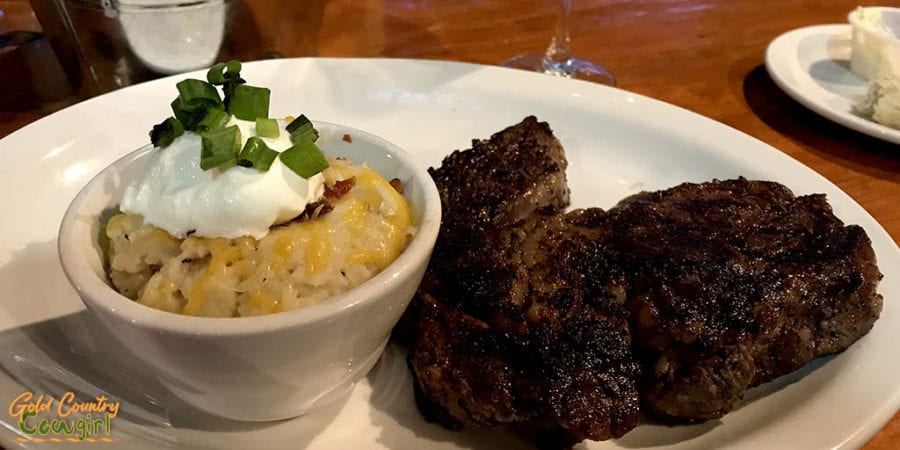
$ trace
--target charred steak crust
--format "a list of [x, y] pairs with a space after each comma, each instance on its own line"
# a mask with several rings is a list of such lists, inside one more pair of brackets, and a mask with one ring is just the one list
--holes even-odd
[[546, 124], [532, 117], [493, 136], [487, 141], [473, 141], [473, 149], [451, 153], [440, 168], [431, 170], [442, 199], [444, 217], [438, 241], [420, 290], [404, 317], [403, 326], [410, 338], [408, 362], [415, 378], [417, 402], [424, 416], [453, 429], [476, 428], [543, 418], [556, 422], [571, 441], [608, 439], [622, 435], [637, 425], [639, 365], [632, 355], [624, 299], [597, 289], [582, 271], [587, 257], [602, 257], [594, 251], [597, 230], [582, 225], [589, 213], [561, 214], [569, 199], [564, 172], [566, 164], [560, 145]]
[[442, 199], [443, 217], [438, 240], [421, 286], [396, 331], [409, 345], [408, 364], [414, 376], [417, 404], [425, 417], [452, 429], [478, 428], [539, 419], [555, 423], [565, 443], [620, 437], [637, 425], [639, 405], [654, 415], [686, 422], [718, 418], [731, 410], [747, 389], [802, 367], [814, 357], [843, 350], [870, 330], [881, 311], [882, 300], [875, 290], [880, 276], [871, 245], [862, 227], [844, 225], [832, 212], [823, 195], [796, 196], [778, 183], [742, 179], [683, 184], [667, 190], [634, 194], [609, 211], [593, 208], [564, 213], [568, 200], [565, 153], [547, 125], [531, 117], [482, 141], [473, 141], [473, 149], [452, 152], [432, 174]]
[[814, 357], [842, 350], [869, 331], [881, 311], [882, 301], [875, 288], [880, 277], [872, 247], [864, 231], [859, 226], [845, 226], [833, 213], [823, 194], [795, 197], [785, 186], [770, 182], [741, 179], [682, 185], [662, 191], [641, 194], [625, 200], [609, 211], [605, 224], [610, 240], [606, 243], [621, 256], [616, 262], [629, 276], [628, 307], [632, 314], [634, 350], [645, 366], [642, 395], [645, 406], [654, 414], [692, 421], [722, 417], [741, 398], [745, 390], [800, 368]]
[[562, 147], [546, 123], [537, 121], [535, 117], [529, 116], [519, 124], [497, 133], [487, 140], [473, 140], [471, 150], [455, 151], [443, 160], [441, 167], [428, 170], [439, 189], [442, 202], [448, 215], [442, 219], [444, 228], [459, 227], [467, 230], [473, 224], [489, 224], [499, 227], [514, 225], [538, 210], [560, 210], [568, 205], [569, 195], [565, 174], [567, 164]]

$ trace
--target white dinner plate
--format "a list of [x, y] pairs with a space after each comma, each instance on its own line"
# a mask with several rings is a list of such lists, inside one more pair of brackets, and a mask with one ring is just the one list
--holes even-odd
[[857, 114], [852, 106], [867, 93], [867, 82], [853, 74], [849, 69], [851, 25], [818, 25], [797, 29], [784, 33], [772, 41], [767, 48], [765, 62], [768, 72], [777, 85], [795, 100], [823, 117], [862, 133], [890, 142], [900, 144], [900, 130], [885, 126]]
[[[452, 150], [469, 147], [471, 138], [483, 138], [532, 114], [549, 123], [565, 147], [570, 164], [568, 173], [574, 206], [608, 206], [639, 190], [667, 188], [682, 182], [742, 176], [784, 182], [798, 194], [826, 193], [838, 217], [866, 228], [885, 276], [879, 288], [885, 299], [884, 312], [872, 331], [842, 354], [817, 360], [800, 370], [749, 392], [738, 408], [720, 420], [689, 426], [642, 425], [618, 441], [584, 444], [590, 448], [674, 447], [787, 448], [855, 447], [865, 441], [891, 417], [900, 402], [900, 363], [895, 348], [900, 339], [900, 273], [900, 249], [876, 221], [833, 184], [774, 148], [726, 126], [677, 107], [617, 89], [582, 82], [493, 67], [430, 61], [363, 59], [295, 59], [246, 64], [242, 75], [252, 84], [272, 88], [272, 116], [303, 113], [317, 120], [347, 124], [381, 135], [413, 153], [424, 165], [435, 166]], [[72, 390], [83, 401], [102, 394], [123, 405], [112, 425], [111, 440], [104, 448], [172, 447], [185, 448], [518, 448], [524, 444], [508, 429], [455, 433], [425, 422], [416, 409], [402, 349], [392, 344], [374, 370], [345, 398], [311, 415], [274, 423], [238, 423], [211, 417], [181, 404], [149, 377], [136, 357], [121, 350], [94, 321], [64, 277], [57, 258], [56, 235], [62, 214], [78, 189], [103, 167], [148, 141], [147, 131], [169, 113], [169, 100], [176, 97], [175, 76], [108, 93], [50, 115], [0, 140], [0, 197], [4, 210], [0, 228], [0, 401], [0, 441], [4, 446], [44, 448], [49, 444], [18, 443], [17, 424], [6, 411], [8, 402], [25, 390], [56, 397]]]

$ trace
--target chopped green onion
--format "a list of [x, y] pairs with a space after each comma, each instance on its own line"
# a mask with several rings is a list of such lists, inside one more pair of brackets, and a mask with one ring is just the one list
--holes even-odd
[[226, 63], [217, 63], [210, 68], [207, 73], [207, 81], [211, 84], [216, 85], [220, 85], [225, 83], [224, 71], [226, 68]]
[[258, 118], [268, 118], [270, 90], [267, 88], [263, 88], [246, 85], [239, 85], [234, 88], [233, 94], [230, 98], [227, 111], [237, 118], [243, 120], [254, 120]]
[[237, 77], [240, 71], [241, 71], [242, 65], [239, 61], [235, 60], [229, 60], [226, 64], [228, 75], [233, 74], [233, 77]]
[[192, 79], [186, 79], [176, 84], [183, 107], [191, 111], [202, 108], [224, 108], [224, 105], [215, 86], [202, 80]]
[[324, 155], [317, 145], [311, 141], [304, 140], [297, 143], [290, 148], [280, 153], [279, 157], [283, 164], [300, 176], [307, 179], [319, 173], [329, 166], [328, 162]]
[[237, 164], [246, 167], [253, 167], [260, 171], [267, 171], [279, 153], [269, 148], [261, 138], [252, 135], [247, 141], [237, 158]]
[[279, 126], [277, 120], [273, 119], [265, 118], [257, 118], [255, 126], [256, 134], [261, 137], [272, 138], [278, 138], [280, 135], [280, 131]]
[[229, 107], [234, 96], [234, 92], [237, 87], [247, 82], [243, 78], [237, 77], [236, 79], [227, 81], [223, 86], [224, 102], [226, 109], [230, 111]]
[[314, 142], [318, 139], [319, 135], [311, 122], [305, 115], [302, 114], [289, 124], [287, 125], [286, 129], [290, 134], [292, 143], [297, 143], [304, 140]]
[[[278, 121], [269, 118], [270, 89], [246, 85], [246, 81], [240, 76], [242, 65], [238, 60], [213, 65], [206, 74], [207, 81], [195, 79], [185, 79], [176, 84], [180, 95], [170, 103], [174, 116], [154, 126], [150, 133], [151, 140], [156, 147], [165, 148], [186, 131], [196, 131], [201, 137], [201, 150], [200, 167], [205, 170], [229, 164], [237, 164], [263, 171], [268, 170], [277, 156], [289, 168], [300, 176], [306, 178], [312, 177], [329, 166], [328, 161], [315, 142], [320, 135], [309, 119], [303, 115], [292, 121], [287, 128], [293, 146], [282, 153], [275, 152], [265, 144], [264, 138], [279, 138], [281, 131]], [[256, 136], [250, 137], [242, 148], [240, 144], [242, 131], [236, 126], [227, 126], [232, 115], [239, 120], [255, 121]], [[224, 96], [220, 96], [217, 86], [221, 86]]]
[[232, 117], [222, 109], [213, 108], [208, 110], [202, 120], [197, 124], [196, 129], [199, 132], [205, 132], [214, 130], [224, 128]]
[[169, 146], [174, 140], [176, 138], [184, 133], [184, 128], [180, 122], [174, 117], [170, 117], [160, 123], [154, 126], [150, 133], [151, 142], [155, 147], [164, 148]]
[[206, 113], [205, 109], [190, 109], [186, 107], [182, 101], [181, 97], [177, 97], [171, 104], [172, 109], [175, 117], [183, 126], [185, 130], [189, 130], [191, 131], [195, 130], [200, 121], [202, 120]]
[[239, 73], [241, 69], [241, 63], [235, 60], [231, 60], [227, 63], [217, 63], [210, 68], [207, 74], [207, 81], [212, 84], [217, 85], [222, 85], [231, 80], [239, 78]]
[[210, 131], [202, 134], [200, 166], [202, 170], [208, 170], [234, 161], [238, 153], [241, 134], [237, 126], [231, 126], [226, 128]]

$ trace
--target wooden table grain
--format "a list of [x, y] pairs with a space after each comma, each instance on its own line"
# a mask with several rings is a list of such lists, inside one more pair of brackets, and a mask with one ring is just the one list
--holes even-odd
[[[672, 103], [722, 122], [774, 146], [832, 181], [875, 217], [897, 243], [900, 232], [900, 147], [845, 129], [805, 109], [780, 91], [764, 69], [764, 51], [769, 42], [783, 32], [808, 25], [846, 22], [846, 14], [854, 8], [878, 3], [858, 0], [803, 0], [781, 1], [732, 0], [575, 0], [572, 22], [572, 49], [576, 55], [605, 64], [618, 78], [620, 88]], [[229, 52], [245, 60], [276, 56], [390, 57], [450, 60], [495, 65], [514, 55], [546, 49], [558, 9], [552, 0], [455, 0], [451, 2], [432, 0], [233, 0], [246, 9], [236, 25], [246, 29], [242, 39], [229, 43]], [[91, 95], [82, 87], [72, 87], [56, 58], [28, 1], [0, 0], [0, 138], [36, 120]], [[896, 415], [865, 445], [866, 450], [900, 449], [900, 415]], [[296, 26], [264, 27], [286, 11], [296, 15]]]

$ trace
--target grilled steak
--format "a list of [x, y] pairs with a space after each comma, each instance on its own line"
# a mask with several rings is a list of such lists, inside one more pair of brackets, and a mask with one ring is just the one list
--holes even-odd
[[556, 423], [572, 441], [618, 437], [637, 425], [638, 398], [637, 387], [638, 364], [631, 354], [623, 297], [608, 294], [582, 273], [597, 238], [591, 212], [560, 213], [568, 201], [562, 149], [546, 125], [530, 117], [518, 125], [497, 134], [487, 141], [475, 141], [471, 150], [451, 154], [439, 169], [431, 171], [442, 197], [444, 215], [440, 235], [426, 277], [404, 321], [411, 335], [409, 363], [416, 379], [417, 400], [423, 415], [453, 429], [483, 427], [544, 417]]
[[562, 147], [546, 123], [539, 123], [533, 116], [525, 119], [519, 124], [495, 134], [488, 140], [473, 140], [471, 150], [455, 151], [443, 159], [441, 168], [429, 171], [439, 189], [443, 206], [447, 206], [448, 217], [443, 218], [441, 232], [454, 232], [453, 228], [460, 228], [464, 231], [484, 225], [491, 225], [500, 228], [516, 224], [536, 211], [543, 210], [551, 212], [560, 210], [568, 205], [569, 193], [565, 175], [567, 164]]
[[797, 197], [780, 184], [742, 179], [682, 185], [666, 190], [632, 196], [607, 212], [597, 208], [563, 212], [568, 203], [564, 152], [547, 125], [532, 117], [446, 158], [440, 168], [429, 170], [441, 194], [443, 223], [426, 275], [397, 332], [409, 340], [408, 362], [415, 379], [416, 400], [424, 416], [451, 429], [478, 428], [540, 419], [554, 423], [563, 439], [554, 444], [619, 437], [638, 424], [638, 403], [655, 415], [689, 422], [717, 418], [729, 411], [748, 388], [797, 369], [817, 356], [842, 350], [870, 330], [882, 307], [875, 287], [880, 276], [868, 237], [859, 226], [846, 226], [834, 216], [823, 195]]
[[643, 363], [645, 376], [641, 387], [643, 403], [654, 414], [693, 421], [722, 417], [748, 389], [799, 368], [815, 357], [843, 350], [871, 329], [881, 310], [881, 297], [875, 292], [879, 274], [870, 242], [861, 227], [845, 225], [834, 216], [823, 195], [795, 196], [785, 187], [777, 183], [740, 179], [699, 184], [685, 184], [663, 191], [635, 195], [609, 211], [605, 224], [610, 240], [605, 244], [617, 250], [619, 267], [629, 276], [628, 303], [633, 316], [634, 350]]

